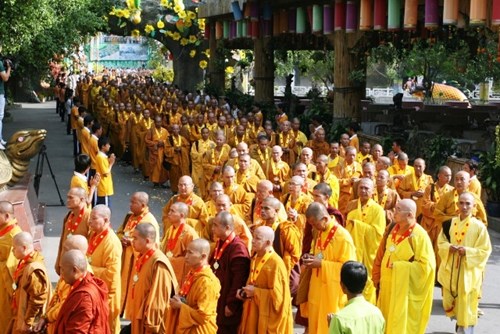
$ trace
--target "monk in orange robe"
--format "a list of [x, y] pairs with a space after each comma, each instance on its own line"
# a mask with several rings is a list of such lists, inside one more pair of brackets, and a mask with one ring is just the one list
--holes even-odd
[[137, 225], [132, 234], [134, 250], [139, 254], [136, 264], [133, 271], [133, 278], [128, 286], [129, 296], [125, 313], [127, 319], [131, 319], [131, 332], [135, 334], [158, 333], [165, 333], [165, 319], [166, 313], [169, 308], [170, 296], [176, 293], [178, 284], [175, 275], [174, 271], [168, 259], [158, 248], [156, 243], [157, 233], [156, 228], [152, 225], [148, 223]]
[[174, 271], [178, 282], [182, 282], [186, 274], [188, 269], [185, 262], [186, 252], [188, 244], [193, 240], [199, 238], [198, 233], [187, 223], [188, 211], [188, 205], [182, 202], [176, 202], [170, 206], [167, 214], [167, 218], [171, 225], [167, 229], [164, 225], [164, 236], [161, 242], [161, 249], [167, 256], [172, 265]]
[[180, 287], [179, 293], [170, 299], [170, 310], [167, 312], [166, 323], [168, 327], [165, 333], [172, 334], [207, 333], [216, 333], [217, 329], [216, 321], [217, 311], [217, 305], [221, 290], [221, 286], [219, 281], [208, 264], [210, 253], [210, 245], [208, 241], [204, 239], [198, 239], [188, 243], [186, 255], [186, 262], [189, 272]]
[[167, 173], [163, 165], [165, 147], [168, 136], [168, 131], [161, 126], [161, 116], [155, 116], [154, 125], [147, 133], [145, 137], [145, 143], [149, 151], [148, 157], [149, 169], [149, 177], [154, 186], [157, 187], [164, 184], [167, 179]]
[[[20, 227], [17, 225], [17, 221], [14, 216], [14, 207], [10, 202], [4, 201], [0, 201], [0, 305], [9, 305], [14, 291], [12, 287], [14, 274], [17, 266], [17, 262], [12, 251], [12, 245], [14, 236], [22, 231]], [[12, 316], [12, 311], [10, 307], [5, 307], [0, 314], [0, 333], [5, 334], [4, 330], [7, 328]]]
[[121, 313], [123, 313], [125, 304], [126, 304], [128, 284], [131, 279], [131, 274], [137, 254], [136, 255], [131, 244], [132, 237], [132, 233], [136, 226], [143, 223], [150, 223], [156, 228], [157, 234], [156, 242], [159, 244], [159, 239], [160, 229], [156, 219], [149, 210], [149, 195], [144, 192], [136, 192], [131, 196], [130, 203], [130, 212], [125, 217], [124, 221], [117, 231], [117, 235], [121, 242], [122, 248], [121, 271]]
[[189, 175], [189, 168], [190, 160], [189, 156], [190, 150], [190, 144], [185, 138], [180, 135], [180, 128], [177, 124], [172, 126], [171, 135], [169, 135], [165, 146], [165, 154], [167, 162], [170, 164], [170, 180], [171, 190], [176, 194], [179, 190], [178, 186], [179, 180], [183, 175]]
[[207, 220], [207, 210], [204, 201], [194, 193], [194, 182], [190, 176], [184, 175], [179, 180], [179, 194], [172, 196], [162, 210], [162, 219], [165, 232], [172, 224], [167, 217], [171, 206], [175, 203], [180, 202], [184, 203], [188, 206], [189, 210], [186, 220], [189, 225], [200, 235], [203, 235]]
[[59, 267], [63, 244], [66, 239], [74, 234], [82, 235], [88, 238], [89, 232], [89, 227], [88, 222], [91, 210], [87, 203], [87, 194], [85, 189], [81, 188], [71, 188], [67, 195], [66, 207], [71, 211], [64, 218], [61, 235], [59, 244], [58, 253], [55, 264], [55, 270], [57, 274], [60, 274]]
[[[30, 233], [26, 232], [20, 232], [13, 238], [13, 254], [19, 261], [14, 273], [14, 281], [12, 287], [14, 291], [10, 305], [12, 308], [13, 312], [11, 320], [6, 333], [19, 334], [30, 332], [35, 324], [35, 320], [41, 317], [44, 313], [50, 299], [51, 289], [51, 285], [45, 265], [43, 256], [39, 252], [34, 250], [33, 239]], [[9, 307], [9, 305], [3, 305], [4, 308]]]
[[255, 229], [252, 247], [256, 254], [252, 259], [250, 266], [251, 270], [246, 286], [238, 290], [237, 297], [244, 301], [243, 308], [243, 314], [239, 330], [239, 334], [256, 333], [293, 334], [293, 323], [289, 282], [289, 274], [282, 259], [273, 249], [273, 245], [275, 233], [271, 227], [266, 226], [262, 226]]
[[121, 278], [120, 280], [121, 265], [122, 249], [120, 241], [111, 227], [111, 210], [106, 206], [101, 204], [95, 206], [92, 211], [89, 221], [92, 232], [89, 238], [89, 247], [87, 251], [88, 260], [96, 277], [102, 279], [106, 284], [108, 289], [109, 319], [111, 333], [119, 334], [120, 330], [120, 322], [119, 318], [121, 302]]

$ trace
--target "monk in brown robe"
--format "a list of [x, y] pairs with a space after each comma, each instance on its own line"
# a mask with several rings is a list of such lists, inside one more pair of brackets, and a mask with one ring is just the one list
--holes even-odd
[[190, 145], [189, 141], [180, 135], [180, 127], [177, 125], [173, 125], [171, 135], [169, 135], [165, 146], [165, 154], [167, 162], [170, 164], [170, 182], [171, 188], [174, 193], [178, 193], [178, 187], [179, 179], [184, 175], [189, 175], [189, 168], [190, 160], [189, 156], [190, 150]]
[[166, 323], [168, 326], [166, 333], [171, 334], [206, 333], [215, 333], [217, 330], [216, 320], [217, 312], [217, 304], [220, 294], [221, 286], [219, 281], [212, 271], [208, 263], [210, 251], [210, 245], [208, 241], [204, 239], [193, 240], [187, 247], [186, 256], [186, 264], [190, 271], [182, 283], [178, 294], [171, 298], [170, 303], [171, 308], [167, 313]]
[[165, 333], [165, 314], [169, 307], [170, 296], [176, 293], [178, 284], [172, 267], [166, 256], [159, 250], [155, 241], [157, 232], [153, 225], [146, 223], [137, 226], [132, 235], [132, 242], [134, 249], [139, 255], [133, 273], [133, 278], [128, 286], [129, 292], [129, 297], [126, 310], [126, 318], [131, 319], [131, 332], [135, 334], [158, 333]]
[[185, 263], [186, 250], [189, 243], [193, 240], [199, 238], [198, 233], [187, 223], [188, 211], [188, 205], [182, 202], [176, 202], [170, 206], [169, 210], [167, 213], [167, 218], [171, 225], [167, 228], [164, 226], [165, 231], [164, 236], [161, 242], [161, 249], [167, 256], [172, 265], [174, 271], [178, 282], [182, 282], [183, 279], [188, 270]]
[[161, 126], [162, 121], [160, 116], [155, 116], [154, 125], [147, 133], [145, 137], [145, 142], [149, 152], [148, 159], [150, 174], [150, 179], [153, 183], [154, 187], [165, 186], [163, 185], [167, 179], [167, 172], [163, 166], [164, 153], [166, 141], [168, 136], [168, 131]]
[[[11, 305], [13, 312], [13, 316], [8, 327], [7, 333], [20, 334], [32, 331], [35, 321], [43, 315], [50, 299], [51, 287], [50, 280], [48, 276], [43, 257], [39, 252], [34, 250], [33, 239], [30, 233], [26, 232], [20, 232], [13, 238], [13, 254], [19, 261], [16, 269], [14, 273], [14, 282], [12, 286], [14, 292], [12, 298]], [[9, 305], [3, 305], [3, 307], [9, 307]]]
[[59, 275], [60, 258], [62, 254], [62, 246], [65, 240], [75, 234], [83, 235], [88, 238], [89, 232], [89, 227], [88, 222], [91, 210], [87, 203], [87, 193], [85, 189], [81, 188], [71, 188], [67, 195], [66, 207], [70, 210], [64, 219], [62, 229], [57, 258], [55, 264], [55, 272]]

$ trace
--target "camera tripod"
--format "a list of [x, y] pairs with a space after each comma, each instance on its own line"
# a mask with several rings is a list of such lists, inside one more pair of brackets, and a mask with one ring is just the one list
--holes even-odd
[[49, 160], [47, 154], [46, 149], [46, 145], [43, 145], [38, 155], [35, 174], [34, 185], [35, 191], [38, 197], [39, 192], [40, 182], [41, 176], [43, 175], [44, 161], [46, 161], [52, 178], [58, 194], [60, 202], [60, 206], [65, 206], [64, 202], [61, 196], [59, 188]]

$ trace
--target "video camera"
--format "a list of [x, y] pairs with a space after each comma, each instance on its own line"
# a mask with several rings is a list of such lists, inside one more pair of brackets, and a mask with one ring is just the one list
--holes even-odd
[[11, 70], [14, 70], [15, 68], [15, 64], [14, 60], [10, 57], [5, 57], [0, 55], [0, 59], [2, 62], [5, 69], [9, 68], [10, 66]]

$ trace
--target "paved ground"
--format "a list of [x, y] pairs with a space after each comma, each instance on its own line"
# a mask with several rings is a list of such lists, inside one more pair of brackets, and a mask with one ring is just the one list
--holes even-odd
[[[4, 124], [4, 137], [9, 138], [11, 134], [20, 129], [33, 128], [44, 128], [49, 132], [46, 141], [47, 155], [64, 202], [68, 190], [73, 168], [72, 145], [72, 137], [67, 135], [63, 124], [55, 113], [55, 102], [49, 102], [42, 104], [22, 104], [21, 108], [11, 109], [14, 121], [10, 123]], [[150, 195], [151, 201], [150, 205], [152, 213], [161, 221], [161, 210], [172, 194], [169, 190], [153, 189], [151, 184], [142, 180], [139, 175], [134, 174], [131, 167], [125, 167], [117, 164], [113, 169], [115, 192], [112, 202], [112, 224], [115, 229], [119, 226], [128, 210], [128, 201], [131, 194], [136, 191], [147, 191]], [[60, 206], [55, 186], [46, 163], [41, 178], [39, 201], [47, 204], [46, 214], [45, 235], [42, 243], [43, 249], [51, 279], [54, 283], [58, 278], [53, 268], [60, 236], [62, 219], [67, 211], [65, 207]], [[480, 306], [486, 314], [480, 319], [476, 329], [477, 334], [498, 333], [497, 323], [500, 318], [500, 284], [495, 280], [500, 279], [500, 234], [490, 230], [490, 234], [494, 248], [488, 263], [483, 289], [483, 297]], [[454, 332], [454, 324], [444, 316], [444, 312], [441, 305], [441, 292], [436, 287], [434, 295], [434, 305], [431, 319], [426, 333], [441, 334]], [[36, 160], [31, 162], [30, 171], [35, 174]], [[303, 332], [298, 327], [296, 333]]]

